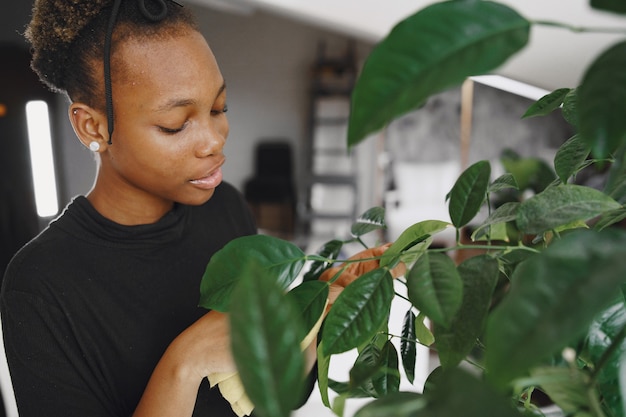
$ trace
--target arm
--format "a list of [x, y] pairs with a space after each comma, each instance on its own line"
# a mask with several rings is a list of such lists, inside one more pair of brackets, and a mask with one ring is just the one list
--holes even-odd
[[212, 310], [178, 336], [168, 348], [157, 365], [147, 385], [144, 393], [133, 416], [138, 417], [192, 416], [199, 386], [204, 377], [211, 373], [218, 372], [232, 372], [236, 370], [230, 351], [230, 338], [228, 326], [228, 317], [224, 314]]
[[[12, 292], [2, 294], [2, 319], [5, 346], [20, 417], [40, 417], [43, 409], [48, 417], [82, 417], [88, 415], [94, 417], [128, 416], [133, 411], [127, 409], [112, 390], [125, 389], [114, 382], [104, 379], [97, 369], [98, 363], [84, 357], [80, 342], [73, 335], [71, 326], [63, 312], [45, 303], [39, 298], [26, 293]], [[134, 415], [165, 416], [192, 416], [202, 376], [211, 370], [226, 371], [234, 370], [230, 356], [227, 317], [211, 311], [186, 330], [170, 344], [155, 368], [147, 386], [137, 386], [140, 392], [146, 390]], [[109, 360], [99, 361], [103, 371], [107, 372]]]

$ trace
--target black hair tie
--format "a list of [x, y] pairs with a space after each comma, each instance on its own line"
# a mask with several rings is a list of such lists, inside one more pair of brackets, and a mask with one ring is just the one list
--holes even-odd
[[164, 0], [152, 0], [159, 4], [160, 8], [160, 12], [157, 14], [152, 13], [146, 8], [145, 4], [145, 0], [137, 0], [138, 5], [139, 9], [146, 18], [154, 22], [161, 21], [167, 14], [167, 6]]
[[[112, 36], [122, 0], [114, 0], [105, 36], [104, 51], [104, 83], [108, 129], [109, 138], [107, 144], [112, 145], [112, 137], [114, 126], [114, 117], [112, 95], [111, 68], [110, 68]], [[153, 22], [158, 22], [162, 20], [167, 16], [168, 10], [166, 0], [151, 0], [155, 2], [160, 6], [160, 10], [157, 14], [148, 10], [145, 4], [145, 0], [136, 0], [139, 10], [146, 19]], [[183, 6], [176, 1], [172, 0], [167, 0], [181, 7]]]

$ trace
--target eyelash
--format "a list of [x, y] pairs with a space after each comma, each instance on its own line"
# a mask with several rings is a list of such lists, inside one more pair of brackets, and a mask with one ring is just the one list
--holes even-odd
[[228, 107], [227, 105], [223, 105], [225, 106], [220, 110], [213, 110], [212, 113], [215, 114], [220, 114], [228, 112]]
[[172, 135], [180, 132], [186, 127], [187, 123], [185, 123], [182, 127], [173, 129], [161, 126], [158, 126], [159, 130], [163, 133], [170, 135]]
[[[182, 131], [186, 127], [187, 123], [186, 121], [180, 128], [169, 128], [162, 126], [158, 126], [159, 130], [163, 133], [165, 134], [172, 135], [176, 134]], [[228, 107], [226, 105], [220, 110], [212, 110], [211, 113], [215, 115], [218, 115], [226, 113], [228, 111]]]

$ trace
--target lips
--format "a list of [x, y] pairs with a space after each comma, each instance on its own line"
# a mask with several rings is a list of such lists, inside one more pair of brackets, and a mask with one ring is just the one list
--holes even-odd
[[189, 182], [196, 187], [204, 190], [208, 190], [216, 188], [223, 180], [221, 165], [214, 170], [210, 172], [207, 176], [191, 180]]

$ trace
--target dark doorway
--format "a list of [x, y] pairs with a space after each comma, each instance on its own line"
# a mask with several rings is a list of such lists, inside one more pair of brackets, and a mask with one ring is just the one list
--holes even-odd
[[36, 211], [32, 180], [25, 108], [27, 102], [31, 100], [44, 100], [48, 103], [50, 114], [54, 114], [55, 96], [38, 79], [30, 67], [30, 55], [28, 50], [15, 45], [0, 45], [0, 277], [4, 275], [7, 264], [16, 251], [39, 232], [41, 223]]

